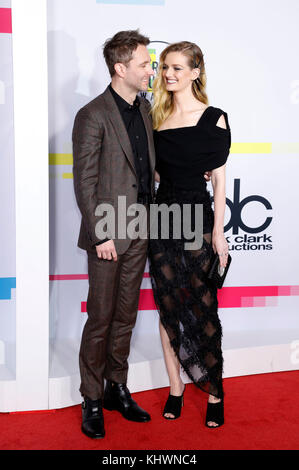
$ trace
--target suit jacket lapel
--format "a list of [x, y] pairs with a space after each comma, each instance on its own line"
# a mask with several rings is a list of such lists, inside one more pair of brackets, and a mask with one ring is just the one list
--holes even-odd
[[[107, 110], [107, 114], [114, 128], [115, 132], [127, 158], [132, 169], [137, 177], [137, 173], [135, 167], [134, 156], [132, 148], [126, 128], [118, 108], [112, 95], [108, 87], [107, 87], [103, 95], [106, 105]], [[155, 154], [153, 137], [152, 122], [148, 115], [148, 111], [144, 102], [141, 99], [140, 110], [144, 123], [147, 135], [148, 141], [149, 158], [152, 175], [154, 175], [155, 163]]]
[[143, 119], [147, 135], [148, 141], [148, 146], [150, 165], [152, 174], [153, 174], [155, 167], [155, 154], [153, 136], [152, 122], [148, 114], [147, 108], [144, 102], [145, 101], [141, 101], [140, 107], [140, 111]]
[[105, 100], [108, 113], [107, 112], [108, 117], [112, 124], [120, 144], [123, 149], [126, 156], [137, 178], [137, 173], [135, 167], [134, 156], [132, 148], [126, 128], [118, 108], [112, 95], [108, 87], [103, 94]]

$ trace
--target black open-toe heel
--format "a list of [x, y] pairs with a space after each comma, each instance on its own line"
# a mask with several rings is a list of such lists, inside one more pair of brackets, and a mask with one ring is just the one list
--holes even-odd
[[[168, 398], [165, 405], [163, 412], [163, 417], [166, 419], [176, 419], [180, 417], [181, 413], [181, 409], [184, 404], [184, 397], [183, 397], [185, 390], [185, 385], [184, 387], [183, 394], [180, 396], [176, 396], [169, 394]], [[166, 413], [170, 413], [175, 416], [173, 417], [166, 417], [165, 415]]]
[[[224, 406], [223, 397], [220, 402], [214, 403], [208, 402], [207, 406], [206, 421], [205, 423], [207, 427], [212, 428], [217, 428], [224, 424]], [[209, 426], [207, 423], [211, 421], [217, 424], [217, 426]]]

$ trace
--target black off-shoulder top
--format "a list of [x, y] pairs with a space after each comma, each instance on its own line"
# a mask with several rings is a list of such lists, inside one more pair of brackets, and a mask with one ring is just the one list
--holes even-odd
[[[202, 189], [206, 187], [206, 181], [203, 176], [206, 171], [215, 169], [225, 164], [228, 156], [231, 144], [231, 133], [227, 113], [218, 108], [212, 106], [208, 106], [203, 113], [195, 126], [191, 126], [154, 131], [154, 137], [156, 156], [156, 169], [160, 176], [161, 180], [165, 179], [171, 182], [178, 188], [194, 190], [198, 189]], [[222, 114], [226, 122], [226, 129], [220, 127], [215, 125]]]

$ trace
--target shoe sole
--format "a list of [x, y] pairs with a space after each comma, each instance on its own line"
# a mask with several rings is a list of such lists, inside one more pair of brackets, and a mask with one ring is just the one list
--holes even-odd
[[95, 439], [101, 439], [105, 437], [105, 432], [103, 435], [99, 436], [95, 436], [87, 431], [84, 430], [82, 426], [81, 429], [82, 433], [83, 433], [90, 438]]

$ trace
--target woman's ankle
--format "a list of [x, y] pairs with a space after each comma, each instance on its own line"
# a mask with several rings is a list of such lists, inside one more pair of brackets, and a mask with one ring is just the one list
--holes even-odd
[[184, 382], [183, 384], [182, 380], [177, 381], [179, 382], [174, 382], [170, 384], [170, 393], [175, 396], [179, 396], [182, 395], [183, 392], [185, 387]]

